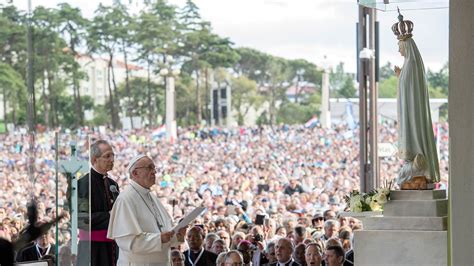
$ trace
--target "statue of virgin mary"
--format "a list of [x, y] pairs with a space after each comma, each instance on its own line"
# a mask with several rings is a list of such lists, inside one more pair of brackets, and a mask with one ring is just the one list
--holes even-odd
[[403, 189], [403, 183], [408, 182], [414, 177], [423, 176], [431, 183], [438, 182], [440, 177], [437, 151], [434, 136], [430, 110], [428, 89], [425, 75], [425, 71], [423, 61], [419, 51], [412, 37], [413, 23], [407, 20], [403, 20], [403, 16], [399, 13], [399, 21], [392, 26], [393, 31], [399, 41], [399, 50], [404, 59], [404, 63], [402, 68], [395, 67], [396, 74], [399, 75], [397, 107], [398, 109], [398, 122], [399, 156], [404, 162], [398, 176], [397, 182]]

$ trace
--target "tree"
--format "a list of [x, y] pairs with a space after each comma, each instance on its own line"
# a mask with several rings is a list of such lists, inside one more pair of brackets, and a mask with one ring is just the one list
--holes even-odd
[[157, 113], [155, 110], [159, 108], [160, 103], [164, 103], [154, 93], [151, 77], [152, 73], [156, 73], [167, 64], [167, 57], [170, 55], [177, 58], [180, 52], [179, 47], [180, 41], [180, 26], [178, 22], [176, 8], [168, 4], [164, 1], [160, 0], [151, 4], [148, 10], [141, 12], [135, 24], [136, 28], [134, 31], [136, 34], [135, 39], [138, 55], [137, 60], [146, 64], [148, 78], [147, 79], [146, 93], [147, 97], [146, 105], [148, 108], [148, 120], [151, 126], [156, 125]]
[[272, 126], [276, 124], [277, 112], [277, 107], [276, 105], [279, 100], [282, 102], [286, 101], [286, 91], [290, 84], [288, 81], [290, 74], [289, 69], [286, 61], [279, 58], [274, 58], [269, 61], [269, 69], [268, 73], [269, 77], [268, 87], [269, 105], [269, 121]]
[[77, 50], [79, 46], [81, 46], [86, 35], [86, 29], [89, 23], [89, 21], [83, 17], [79, 8], [74, 8], [66, 3], [61, 3], [58, 5], [59, 9], [57, 12], [58, 16], [59, 32], [62, 34], [64, 39], [67, 40], [68, 47], [63, 49], [64, 52], [68, 53], [72, 56], [72, 60], [69, 60], [69, 71], [65, 72], [71, 75], [73, 94], [75, 105], [75, 109], [79, 118], [75, 126], [83, 126], [84, 124], [83, 106], [79, 87], [79, 81], [87, 76], [80, 71], [80, 66], [75, 60], [79, 54]]
[[[117, 98], [123, 100], [128, 99], [124, 101], [126, 111], [130, 117], [137, 116], [144, 118], [148, 113], [148, 108], [146, 104], [147, 100], [147, 94], [143, 93], [143, 89], [148, 87], [148, 83], [147, 79], [143, 78], [132, 78], [129, 82], [129, 91], [127, 91], [126, 85], [125, 81], [119, 85]], [[152, 94], [159, 99], [156, 100], [158, 101], [164, 102], [164, 90], [163, 86], [153, 82], [151, 82], [151, 86]], [[158, 108], [155, 115], [164, 115], [164, 108]]]
[[40, 85], [41, 91], [41, 95], [39, 107], [44, 116], [38, 121], [43, 123], [47, 126], [56, 126], [59, 124], [58, 117], [58, 112], [63, 110], [58, 109], [58, 97], [62, 94], [66, 87], [65, 75], [61, 75], [61, 72], [69, 73], [71, 68], [70, 66], [75, 63], [74, 56], [63, 52], [67, 45], [64, 40], [60, 37], [59, 30], [60, 25], [59, 14], [56, 10], [39, 6], [34, 11], [32, 20], [34, 28], [33, 38], [35, 43], [34, 48], [34, 63], [35, 79]]
[[390, 62], [387, 62], [386, 64], [379, 69], [379, 82], [383, 82], [383, 81], [392, 77], [393, 76], [395, 76], [394, 67]]
[[300, 94], [302, 93], [302, 85], [308, 84], [312, 84], [319, 88], [322, 81], [322, 71], [318, 70], [317, 66], [303, 59], [298, 59], [289, 61], [290, 71], [290, 77], [294, 77], [294, 81], [296, 89], [295, 102], [298, 103]]
[[231, 79], [232, 103], [232, 108], [237, 111], [237, 117], [238, 125], [243, 125], [244, 121], [244, 118], [248, 113], [251, 108], [259, 109], [258, 108], [261, 104], [263, 100], [262, 96], [258, 94], [257, 87], [257, 83], [254, 81], [249, 79], [245, 76], [240, 76]]
[[345, 78], [344, 82], [339, 90], [339, 96], [346, 98], [354, 98], [358, 95], [356, 95], [357, 91], [355, 87], [353, 78], [349, 75], [348, 74]]
[[120, 9], [118, 8], [104, 6], [100, 4], [95, 13], [96, 15], [93, 20], [91, 25], [88, 30], [88, 41], [89, 51], [92, 53], [100, 54], [104, 53], [108, 55], [108, 67], [107, 78], [109, 94], [109, 105], [112, 124], [112, 128], [115, 129], [119, 128], [118, 105], [116, 101], [117, 87], [115, 76], [114, 63], [117, 50], [120, 44], [119, 36], [121, 32], [119, 27], [115, 26], [121, 24]]
[[385, 79], [379, 83], [378, 92], [378, 98], [395, 98], [397, 97], [398, 83], [398, 78], [394, 75], [390, 77], [386, 79]]
[[430, 70], [427, 71], [427, 80], [431, 87], [437, 88], [439, 90], [444, 94], [446, 95], [448, 94], [449, 80], [449, 67], [447, 62], [438, 72], [434, 72]]
[[3, 122], [5, 123], [5, 127], [7, 130], [7, 107], [10, 106], [10, 109], [14, 110], [19, 108], [21, 99], [26, 100], [26, 88], [24, 80], [18, 72], [13, 69], [10, 65], [0, 62], [0, 87], [3, 97], [3, 114], [4, 112]]
[[280, 108], [278, 112], [278, 117], [277, 122], [287, 124], [302, 124], [309, 120], [316, 112], [316, 110], [313, 110], [310, 106], [302, 105], [295, 103], [288, 102], [288, 103], [283, 104]]
[[263, 73], [265, 72], [267, 64], [271, 56], [254, 49], [248, 48], [237, 48], [236, 51], [239, 55], [239, 60], [233, 66], [233, 71], [239, 75], [244, 75], [253, 80], [257, 81], [257, 83], [263, 83]]

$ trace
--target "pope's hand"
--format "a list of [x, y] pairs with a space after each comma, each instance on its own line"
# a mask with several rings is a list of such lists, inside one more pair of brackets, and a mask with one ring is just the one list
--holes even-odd
[[161, 235], [161, 241], [162, 243], [166, 243], [170, 242], [170, 241], [174, 234], [174, 231], [171, 231], [167, 232], [162, 232]]
[[397, 77], [399, 77], [400, 76], [401, 68], [397, 66], [395, 66], [394, 69], [394, 71]]
[[177, 234], [177, 238], [179, 242], [184, 242], [185, 234], [186, 236], [187, 227], [188, 226], [181, 228], [179, 229]]

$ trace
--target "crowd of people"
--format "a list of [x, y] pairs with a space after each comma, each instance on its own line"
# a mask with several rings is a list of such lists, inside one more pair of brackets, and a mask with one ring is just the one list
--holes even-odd
[[[199, 238], [203, 238], [201, 245], [224, 261], [236, 258], [255, 265], [293, 260], [303, 265], [320, 265], [310, 263], [323, 258], [340, 257], [341, 252], [351, 262], [352, 232], [363, 227], [358, 220], [340, 215], [346, 206], [343, 197], [359, 187], [359, 142], [357, 130], [351, 130], [343, 125], [328, 129], [284, 125], [277, 127], [245, 127], [234, 129], [211, 128], [197, 129], [180, 129], [178, 139], [171, 144], [144, 129], [125, 132], [92, 131], [84, 128], [76, 133], [64, 132], [58, 134], [58, 143], [55, 142], [54, 133], [37, 134], [35, 149], [35, 176], [28, 176], [28, 139], [24, 132], [18, 131], [0, 136], [0, 222], [0, 234], [14, 241], [25, 224], [27, 203], [33, 197], [37, 200], [39, 220], [47, 220], [56, 216], [56, 201], [59, 212], [67, 214], [59, 226], [59, 230], [43, 240], [45, 249], [54, 245], [69, 247], [71, 239], [68, 196], [70, 184], [60, 168], [56, 166], [55, 160], [69, 160], [71, 155], [70, 145], [74, 142], [79, 160], [89, 161], [89, 145], [91, 139], [106, 139], [114, 149], [114, 166], [107, 176], [117, 183], [121, 191], [129, 183], [128, 162], [138, 154], [147, 154], [157, 167], [156, 185], [150, 188], [176, 222], [197, 206], [207, 207], [207, 211], [187, 233], [187, 242], [174, 251], [173, 263], [182, 260], [188, 265], [194, 253], [185, 250], [198, 250]], [[448, 124], [436, 124], [435, 130], [438, 141], [442, 186], [446, 186], [448, 174]], [[381, 180], [394, 180], [401, 163], [395, 155], [380, 159]], [[380, 127], [379, 142], [396, 144], [396, 126], [387, 122]], [[64, 248], [63, 254], [66, 261], [71, 250]], [[79, 178], [86, 173], [76, 172], [74, 176]]]

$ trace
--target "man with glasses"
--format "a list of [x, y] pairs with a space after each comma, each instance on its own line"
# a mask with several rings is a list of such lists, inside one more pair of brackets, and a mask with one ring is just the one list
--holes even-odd
[[114, 153], [111, 145], [106, 140], [99, 140], [90, 145], [90, 158], [92, 166], [89, 173], [78, 180], [79, 234], [79, 238], [78, 265], [107, 266], [112, 266], [116, 264], [118, 253], [117, 247], [113, 240], [107, 239], [107, 232], [110, 216], [110, 212], [118, 195], [118, 185], [115, 181], [108, 177], [108, 172], [111, 171], [114, 165]]
[[170, 265], [170, 253], [171, 247], [176, 246], [181, 242], [184, 242], [186, 227], [179, 229], [176, 234], [172, 229], [173, 225], [172, 217], [168, 213], [165, 208], [155, 195], [150, 189], [155, 184], [156, 176], [156, 168], [152, 159], [145, 155], [140, 155], [131, 160], [128, 166], [128, 172], [130, 176], [130, 183], [118, 197], [112, 210], [107, 237], [116, 241], [120, 249], [118, 265], [147, 265], [166, 266]]
[[322, 213], [316, 213], [312, 218], [312, 225], [314, 229], [318, 231], [322, 231], [324, 227], [324, 218]]

